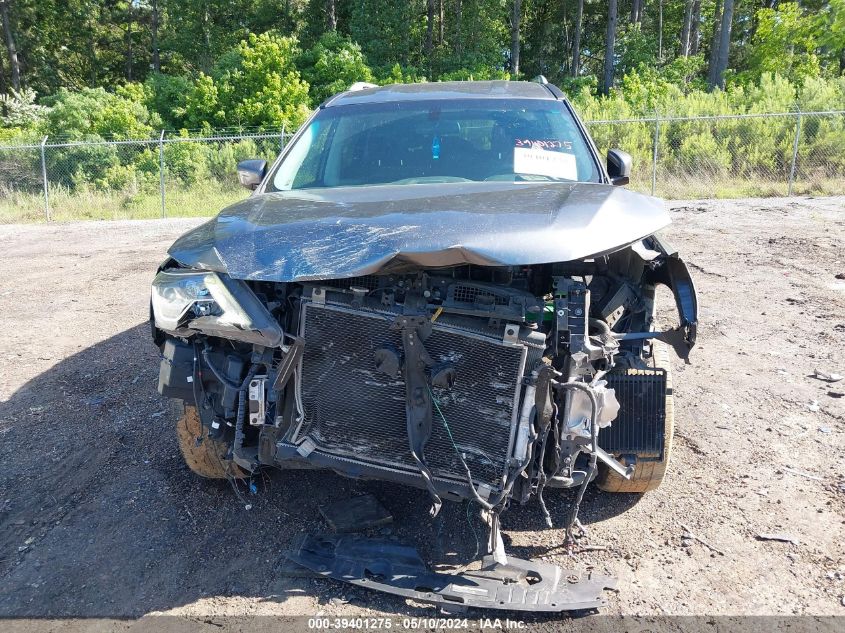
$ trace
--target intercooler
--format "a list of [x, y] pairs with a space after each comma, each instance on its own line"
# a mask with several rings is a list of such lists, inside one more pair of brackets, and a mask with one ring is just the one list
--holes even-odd
[[[289, 440], [300, 446], [309, 445], [322, 454], [338, 457], [339, 469], [356, 474], [366, 471], [359, 466], [375, 466], [417, 476], [419, 469], [410, 453], [406, 416], [406, 391], [401, 372], [394, 378], [378, 371], [374, 356], [377, 349], [394, 349], [401, 357], [402, 343], [401, 333], [391, 327], [397, 314], [388, 310], [355, 308], [341, 303], [317, 303], [303, 299], [299, 333], [305, 340], [299, 383], [304, 420]], [[523, 343], [503, 340], [502, 333], [496, 335], [437, 321], [423, 344], [435, 366], [453, 367], [456, 379], [451, 389], [431, 387], [434, 402], [431, 434], [424, 448], [424, 460], [436, 480], [466, 482], [466, 474], [456, 452], [460, 452], [470, 469], [476, 484], [483, 483], [496, 490], [508, 468], [517, 425], [522, 379], [530, 349], [532, 358], [540, 352]]]
[[616, 397], [620, 404], [619, 414], [610, 426], [601, 429], [598, 438], [599, 445], [610, 453], [622, 455], [636, 455], [639, 461], [651, 461], [663, 459], [664, 448], [664, 435], [666, 416], [666, 372], [662, 369], [614, 371], [607, 375], [608, 386], [614, 389]]

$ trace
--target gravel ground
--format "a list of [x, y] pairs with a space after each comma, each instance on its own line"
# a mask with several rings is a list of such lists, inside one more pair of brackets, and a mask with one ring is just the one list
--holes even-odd
[[[166, 402], [155, 391], [158, 363], [147, 325], [148, 284], [169, 243], [198, 219], [0, 227], [3, 280], [0, 291], [0, 616], [140, 616], [152, 612], [193, 616], [277, 614], [434, 614], [433, 609], [329, 581], [287, 577], [280, 566], [281, 554], [300, 532], [325, 529], [317, 507], [361, 492], [372, 491], [397, 518], [393, 534], [419, 544], [428, 560], [472, 555], [476, 542], [463, 505], [446, 504], [438, 520], [429, 520], [426, 494], [376, 482], [353, 482], [326, 472], [274, 472], [257, 482], [258, 493], [239, 498], [227, 484], [200, 480], [183, 467]], [[845, 615], [845, 381], [829, 384], [812, 377], [815, 369], [845, 374], [845, 279], [845, 198], [793, 199], [675, 203], [668, 237], [692, 265], [701, 303], [699, 338], [690, 366], [675, 362], [676, 434], [673, 465], [663, 488], [643, 496], [588, 493], [582, 508], [591, 543], [608, 549], [578, 555], [578, 563], [619, 577], [619, 591], [609, 594], [609, 614]], [[534, 501], [503, 516], [506, 541], [512, 553], [563, 562], [561, 529], [546, 530]], [[552, 491], [546, 493], [556, 525], [561, 526], [570, 495]], [[787, 533], [796, 543], [757, 540], [760, 533]], [[685, 525], [710, 545], [684, 538]]]

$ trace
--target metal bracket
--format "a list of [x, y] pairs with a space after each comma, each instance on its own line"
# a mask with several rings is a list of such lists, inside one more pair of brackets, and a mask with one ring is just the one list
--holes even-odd
[[364, 288], [351, 286], [350, 289], [353, 295], [353, 297], [350, 303], [353, 308], [360, 309], [363, 305], [364, 300], [368, 293], [368, 289]]
[[622, 283], [616, 290], [612, 296], [603, 304], [600, 311], [600, 315], [608, 324], [612, 328], [624, 313], [625, 309], [632, 305], [636, 302], [636, 296], [628, 283]]
[[280, 391], [286, 386], [299, 362], [304, 352], [305, 341], [303, 338], [287, 334], [294, 342], [284, 350], [285, 354], [277, 370], [276, 377], [273, 384], [274, 391]]
[[248, 417], [250, 426], [260, 426], [265, 423], [266, 405], [266, 388], [267, 376], [256, 376], [249, 382], [248, 389]]
[[503, 339], [503, 343], [506, 344], [516, 345], [519, 344], [519, 326], [514, 324], [509, 323], [505, 325]]
[[387, 290], [383, 290], [381, 296], [381, 305], [387, 307], [392, 307], [395, 303], [395, 292]]
[[326, 292], [324, 288], [320, 287], [314, 287], [312, 290], [311, 299], [313, 303], [320, 305], [324, 305], [326, 302]]
[[604, 463], [615, 472], [627, 480], [631, 478], [635, 469], [634, 465], [623, 465], [610, 454], [600, 447], [597, 447], [596, 456]]
[[435, 517], [442, 505], [442, 501], [433, 482], [433, 475], [425, 462], [424, 449], [431, 435], [433, 420], [433, 409], [431, 393], [426, 370], [435, 364], [424, 347], [421, 335], [432, 326], [430, 322], [425, 316], [397, 316], [391, 328], [401, 332], [404, 356], [403, 371], [406, 395], [406, 418], [408, 438], [412, 457], [415, 461], [433, 502], [431, 515]]
[[316, 448], [316, 444], [310, 438], [306, 438], [296, 449], [297, 453], [304, 458], [307, 458]]
[[487, 501], [490, 497], [492, 493], [492, 487], [485, 483], [480, 483], [477, 488], [477, 492], [481, 498]]
[[484, 510], [481, 511], [482, 518], [487, 524], [489, 528], [487, 547], [487, 555], [497, 564], [506, 566], [508, 561], [501, 532], [500, 515], [495, 509], [490, 511]]

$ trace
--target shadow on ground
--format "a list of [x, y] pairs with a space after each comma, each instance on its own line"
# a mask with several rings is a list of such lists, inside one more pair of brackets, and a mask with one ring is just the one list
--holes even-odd
[[[353, 604], [408, 614], [432, 613], [396, 599], [330, 581], [286, 577], [280, 569], [284, 551], [299, 534], [327, 529], [319, 514], [319, 505], [372, 491], [396, 518], [390, 535], [418, 546], [424, 557], [433, 563], [465, 563], [484, 545], [487, 536], [474, 507], [469, 512], [466, 504], [445, 503], [438, 518], [428, 519], [429, 501], [425, 493], [382, 482], [357, 482], [323, 471], [271, 471], [255, 478], [257, 495], [244, 486], [236, 493], [227, 483], [198, 479], [184, 466], [176, 444], [169, 406], [156, 392], [158, 358], [144, 323], [73, 355], [24, 385], [0, 406], [0, 458], [4, 466], [0, 476], [0, 617], [96, 617], [136, 616], [171, 609], [216, 596], [244, 596], [284, 604], [290, 597], [311, 598], [320, 605], [341, 594]], [[599, 521], [628, 509], [637, 497], [599, 495], [591, 491], [583, 504], [585, 522]], [[535, 500], [525, 507], [513, 506], [504, 516], [505, 531], [546, 529]], [[563, 525], [569, 494], [549, 490], [546, 496], [556, 525]], [[314, 614], [314, 603], [301, 602], [286, 614]], [[547, 554], [549, 547], [521, 548], [515, 555], [532, 556]]]

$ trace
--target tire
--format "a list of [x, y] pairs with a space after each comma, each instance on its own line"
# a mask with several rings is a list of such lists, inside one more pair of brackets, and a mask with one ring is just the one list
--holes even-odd
[[226, 457], [229, 451], [229, 443], [209, 438], [208, 429], [202, 425], [196, 406], [185, 405], [180, 401], [175, 401], [176, 409], [179, 416], [176, 423], [176, 433], [180, 449], [186, 464], [194, 473], [204, 478], [223, 479], [230, 477], [243, 478], [247, 475], [234, 463]]
[[[603, 464], [599, 464], [599, 470], [596, 480], [596, 484], [602, 491], [616, 493], [644, 493], [658, 488], [663, 480], [669, 465], [674, 431], [674, 406], [669, 348], [660, 342], [654, 341], [651, 366], [666, 370], [666, 376], [664, 443], [663, 459], [658, 461], [637, 462], [631, 479], [627, 480], [608, 468]], [[627, 370], [632, 373], [638, 370]]]

